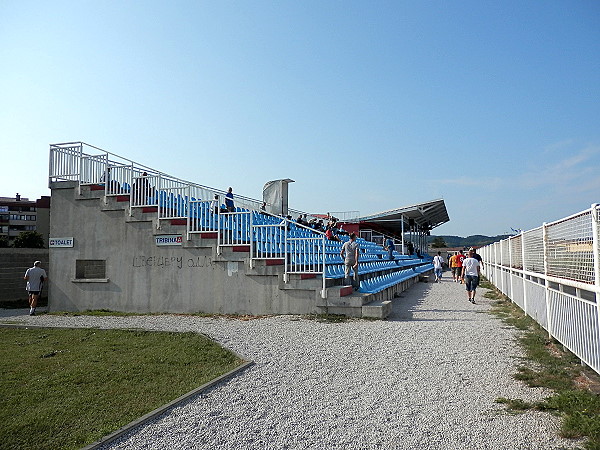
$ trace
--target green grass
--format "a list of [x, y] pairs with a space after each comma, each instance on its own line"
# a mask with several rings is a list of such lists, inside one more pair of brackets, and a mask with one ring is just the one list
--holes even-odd
[[28, 329], [0, 328], [0, 449], [76, 449], [91, 443], [134, 420], [240, 365], [242, 361], [204, 336], [194, 333], [175, 333], [126, 330], [74, 329]]
[[522, 360], [514, 377], [532, 387], [543, 387], [554, 391], [551, 396], [539, 402], [526, 402], [520, 399], [498, 398], [496, 402], [505, 404], [510, 411], [521, 411], [530, 409], [550, 411], [562, 417], [561, 436], [568, 438], [587, 438], [583, 446], [589, 450], [600, 450], [600, 395], [579, 386], [574, 381], [585, 372], [586, 376], [599, 382], [599, 377], [592, 371], [582, 367], [578, 358], [560, 345], [557, 341], [548, 337], [547, 332], [489, 283], [483, 286], [491, 290], [485, 294], [485, 297], [496, 300], [491, 312], [501, 318], [504, 322], [521, 330], [518, 340], [526, 355]]

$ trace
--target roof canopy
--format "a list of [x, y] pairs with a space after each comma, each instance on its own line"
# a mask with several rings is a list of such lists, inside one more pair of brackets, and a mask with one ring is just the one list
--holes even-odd
[[371, 224], [375, 228], [380, 229], [384, 229], [396, 235], [400, 235], [402, 231], [402, 224], [404, 221], [404, 231], [408, 232], [413, 224], [416, 231], [428, 231], [450, 220], [443, 199], [440, 199], [382, 212], [359, 218], [359, 222], [363, 225]]

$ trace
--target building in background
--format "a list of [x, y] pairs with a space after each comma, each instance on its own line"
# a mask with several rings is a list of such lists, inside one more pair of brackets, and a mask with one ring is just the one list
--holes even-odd
[[0, 237], [7, 237], [11, 244], [20, 233], [26, 231], [36, 231], [43, 236], [45, 246], [47, 249], [48, 245], [50, 222], [50, 196], [43, 196], [36, 200], [30, 200], [27, 198], [23, 198], [17, 193], [15, 197], [0, 197]]

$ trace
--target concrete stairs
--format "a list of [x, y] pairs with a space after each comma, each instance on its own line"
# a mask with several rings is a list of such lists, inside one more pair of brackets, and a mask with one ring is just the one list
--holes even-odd
[[322, 274], [289, 274], [288, 278], [284, 274], [284, 259], [260, 260], [250, 261], [250, 245], [243, 245], [222, 248], [220, 253], [217, 252], [217, 231], [191, 235], [187, 240], [186, 219], [158, 220], [156, 207], [137, 208], [129, 209], [129, 195], [105, 198], [102, 186], [82, 186], [80, 194], [75, 188], [76, 200], [86, 201], [95, 200], [99, 202], [101, 211], [108, 213], [122, 211], [126, 223], [147, 222], [152, 224], [151, 231], [154, 236], [160, 235], [177, 234], [183, 235], [183, 248], [204, 248], [213, 261], [222, 263], [235, 262], [244, 263], [246, 276], [272, 278], [268, 282], [277, 286], [279, 290], [286, 292], [306, 292], [300, 296], [305, 298], [307, 294], [316, 299], [316, 306], [321, 313], [345, 315], [350, 317], [384, 319], [392, 312], [392, 301], [397, 291], [405, 290], [409, 286], [398, 286], [398, 289], [389, 290], [375, 294], [364, 294], [353, 291], [353, 287], [343, 285], [343, 279], [326, 279], [324, 291]]

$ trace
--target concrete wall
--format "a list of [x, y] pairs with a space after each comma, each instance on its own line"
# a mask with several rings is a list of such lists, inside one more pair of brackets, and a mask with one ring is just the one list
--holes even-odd
[[[235, 253], [230, 250], [218, 257], [214, 246], [202, 240], [185, 242], [185, 226], [175, 227], [165, 224], [165, 230], [156, 230], [156, 213], [143, 214], [138, 210], [134, 218], [128, 215], [129, 203], [118, 203], [115, 198], [104, 204], [101, 191], [86, 191], [79, 195], [73, 184], [65, 182], [52, 185], [52, 209], [50, 237], [74, 237], [73, 248], [50, 248], [50, 266], [54, 268], [49, 284], [49, 309], [75, 311], [89, 309], [105, 309], [134, 312], [192, 312], [258, 314], [284, 313], [301, 314], [318, 312], [316, 305], [317, 289], [291, 290], [280, 289], [281, 275], [267, 267], [262, 270], [248, 268], [248, 253]], [[106, 280], [76, 280], [76, 260], [106, 260]], [[175, 233], [184, 235], [184, 246], [156, 246], [154, 235]]]
[[[38, 260], [42, 262], [41, 267], [45, 269], [49, 277], [51, 276], [49, 269], [49, 254], [48, 249], [3, 248], [0, 248], [0, 301], [13, 301], [27, 298], [26, 283], [23, 279], [25, 272], [28, 268], [32, 267], [34, 262]], [[46, 297], [47, 289], [42, 292], [42, 297]]]

